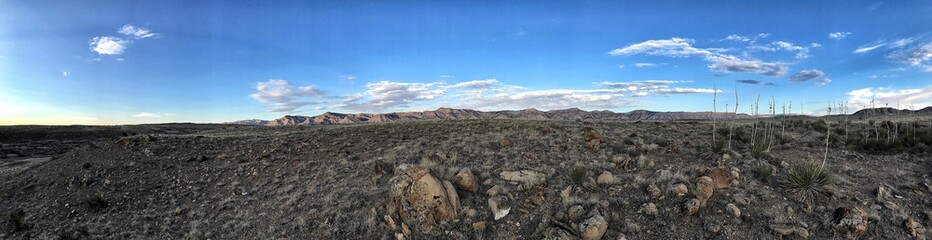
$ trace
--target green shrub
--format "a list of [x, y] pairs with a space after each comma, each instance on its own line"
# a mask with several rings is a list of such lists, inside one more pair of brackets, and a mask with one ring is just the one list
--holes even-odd
[[769, 183], [772, 179], [774, 171], [774, 167], [770, 165], [763, 161], [758, 161], [755, 165], [753, 169], [753, 172], [755, 176], [756, 177], [761, 181], [765, 183]]
[[782, 182], [782, 186], [792, 193], [796, 195], [797, 199], [807, 204], [812, 205], [817, 200], [830, 194], [829, 187], [834, 181], [833, 176], [817, 162], [807, 161], [802, 161], [791, 167]]
[[587, 171], [584, 167], [575, 167], [572, 172], [571, 175], [572, 180], [576, 185], [581, 186], [584, 184], [587, 179], [588, 176]]

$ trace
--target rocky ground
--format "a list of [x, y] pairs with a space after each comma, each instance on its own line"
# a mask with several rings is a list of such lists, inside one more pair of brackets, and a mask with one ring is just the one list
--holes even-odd
[[[835, 180], [826, 186], [827, 194], [808, 204], [782, 184], [792, 166], [809, 161], [822, 162], [825, 134], [806, 122], [790, 124], [765, 153], [751, 154], [752, 121], [738, 121], [743, 135], [736, 134], [731, 151], [712, 151], [710, 122], [611, 122], [496, 120], [453, 120], [335, 126], [284, 127], [203, 127], [173, 132], [157, 131], [106, 135], [42, 154], [9, 153], [11, 146], [41, 146], [46, 140], [63, 142], [59, 136], [29, 138], [30, 144], [4, 138], [2, 152], [18, 155], [0, 161], [4, 176], [0, 181], [0, 239], [392, 239], [673, 239], [882, 238], [905, 239], [928, 237], [932, 214], [932, 160], [928, 151], [912, 146], [903, 151], [870, 154], [852, 145], [833, 139], [825, 167]], [[0, 129], [6, 135], [16, 127]]]

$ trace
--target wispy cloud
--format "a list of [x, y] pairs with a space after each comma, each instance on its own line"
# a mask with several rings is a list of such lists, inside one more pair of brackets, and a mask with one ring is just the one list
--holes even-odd
[[[132, 41], [118, 37], [108, 36], [99, 36], [91, 39], [89, 43], [91, 51], [95, 52], [99, 55], [118, 55], [124, 52], [132, 42]], [[125, 25], [118, 30], [118, 33], [137, 39], [151, 38], [158, 35], [145, 28], [136, 27], [131, 25]], [[97, 58], [95, 61], [99, 61]]]
[[888, 44], [882, 41], [878, 41], [873, 43], [867, 44], [861, 46], [852, 52], [857, 54], [866, 53], [876, 49], [884, 46]]
[[91, 51], [93, 51], [100, 55], [115, 55], [122, 54], [127, 47], [130, 42], [116, 37], [103, 36], [105, 37], [96, 37], [92, 39], [89, 43]]
[[142, 28], [127, 24], [120, 28], [118, 32], [125, 35], [134, 37], [134, 38], [138, 39], [154, 37], [156, 36], [156, 33], [152, 33], [149, 29]]
[[746, 79], [744, 80], [736, 80], [737, 83], [748, 84], [756, 85], [769, 86], [775, 86], [775, 84], [770, 82], [766, 82], [755, 80]]
[[816, 69], [812, 69], [808, 70], [802, 70], [792, 75], [788, 78], [789, 80], [799, 82], [806, 81], [814, 79], [825, 76], [824, 72], [820, 70]]
[[132, 115], [132, 117], [137, 118], [159, 118], [166, 117], [174, 116], [178, 115], [175, 113], [171, 113], [151, 112], [141, 112], [134, 115]]
[[752, 59], [746, 59], [735, 56], [722, 53], [726, 50], [714, 48], [699, 48], [692, 46], [693, 40], [682, 38], [672, 38], [661, 40], [650, 40], [630, 45], [625, 47], [612, 50], [609, 54], [615, 56], [624, 55], [641, 54], [672, 57], [678, 57], [701, 56], [707, 61], [711, 63], [708, 67], [711, 70], [721, 72], [740, 72], [755, 73], [770, 76], [779, 76], [786, 72], [787, 68], [783, 63], [766, 62]]
[[921, 45], [895, 51], [889, 54], [886, 58], [891, 61], [909, 64], [911, 67], [919, 69], [926, 72], [932, 72], [932, 41]]
[[640, 68], [649, 67], [653, 67], [657, 65], [653, 63], [635, 63], [634, 66]]
[[487, 88], [495, 84], [499, 84], [499, 81], [495, 79], [486, 79], [484, 80], [475, 80], [458, 83], [447, 87], [450, 88], [463, 88], [482, 89]]
[[839, 40], [844, 38], [851, 34], [851, 32], [833, 32], [828, 34], [829, 38]]
[[62, 71], [62, 77], [68, 77], [70, 74], [70, 72], [66, 71]]
[[356, 80], [357, 78], [357, 76], [353, 75], [340, 75], [339, 77], [340, 79], [349, 81]]

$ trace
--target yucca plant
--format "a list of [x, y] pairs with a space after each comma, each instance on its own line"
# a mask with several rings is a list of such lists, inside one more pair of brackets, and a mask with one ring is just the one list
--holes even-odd
[[781, 185], [789, 191], [797, 196], [798, 200], [810, 205], [815, 201], [830, 194], [829, 187], [834, 181], [833, 176], [823, 167], [819, 163], [810, 161], [803, 161], [791, 167], [783, 180]]
[[771, 180], [773, 176], [774, 170], [773, 166], [770, 165], [763, 161], [758, 161], [755, 165], [753, 169], [753, 172], [755, 176], [756, 177], [761, 181], [765, 183], [769, 183]]

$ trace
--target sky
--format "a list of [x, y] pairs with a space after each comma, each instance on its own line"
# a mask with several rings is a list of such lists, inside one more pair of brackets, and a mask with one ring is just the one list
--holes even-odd
[[758, 97], [764, 113], [771, 98], [781, 110], [821, 116], [831, 104], [837, 114], [846, 103], [849, 113], [872, 105], [919, 109], [932, 104], [932, 1], [392, 1], [304, 1], [240, 2], [218, 1], [0, 1], [0, 124], [129, 124], [167, 122], [227, 122], [246, 119], [272, 119], [287, 115], [316, 115], [324, 112], [367, 113], [433, 110], [442, 107], [484, 110], [555, 109], [574, 108], [623, 112], [639, 109], [659, 111], [711, 111], [716, 96], [716, 109], [733, 111], [736, 94], [739, 112], [750, 112]]

